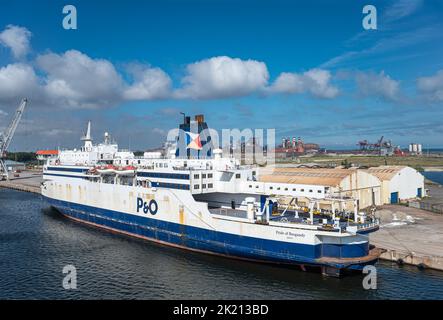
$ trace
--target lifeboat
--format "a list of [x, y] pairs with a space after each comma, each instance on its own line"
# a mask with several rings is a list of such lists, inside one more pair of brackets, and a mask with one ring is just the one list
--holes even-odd
[[109, 165], [98, 167], [97, 166], [96, 171], [101, 174], [115, 174], [117, 168], [113, 165]]
[[117, 175], [127, 176], [131, 176], [135, 175], [136, 171], [136, 167], [132, 166], [124, 166], [126, 167], [119, 168], [115, 171]]
[[99, 172], [98, 171], [96, 167], [89, 169], [87, 173], [91, 175], [95, 175]]

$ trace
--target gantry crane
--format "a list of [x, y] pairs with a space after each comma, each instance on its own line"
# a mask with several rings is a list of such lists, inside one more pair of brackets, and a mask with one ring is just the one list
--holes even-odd
[[28, 100], [24, 98], [17, 109], [15, 114], [9, 126], [4, 133], [0, 133], [0, 180], [4, 179], [9, 180], [9, 176], [8, 173], [7, 168], [4, 161], [7, 155], [7, 150], [11, 142], [19, 122], [21, 118]]

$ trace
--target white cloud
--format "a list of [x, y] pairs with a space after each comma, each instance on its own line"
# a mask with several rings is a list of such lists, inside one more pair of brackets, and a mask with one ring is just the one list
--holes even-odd
[[52, 128], [54, 129], [45, 130], [41, 131], [41, 134], [45, 136], [51, 136], [55, 137], [63, 135], [67, 135], [79, 133], [77, 131], [69, 129]]
[[16, 63], [14, 64], [10, 64], [4, 67], [0, 68], [0, 100], [8, 102], [18, 100], [23, 97], [28, 97], [34, 94], [37, 88], [38, 82], [37, 77], [32, 67], [26, 64], [20, 63]]
[[297, 93], [305, 93], [307, 92], [317, 97], [326, 98], [332, 98], [338, 95], [339, 91], [338, 88], [330, 84], [332, 76], [329, 71], [321, 69], [312, 69], [302, 74], [296, 73], [281, 73], [269, 89], [271, 92], [286, 93], [290, 94]]
[[427, 77], [422, 77], [417, 79], [417, 86], [420, 92], [424, 94], [431, 100], [439, 101], [443, 101], [443, 69], [440, 69], [435, 75]]
[[137, 65], [133, 65], [129, 68], [129, 72], [134, 76], [134, 83], [125, 89], [123, 95], [126, 100], [149, 100], [166, 98], [170, 95], [172, 84], [172, 79], [164, 71], [159, 68], [152, 68], [148, 66]]
[[[113, 106], [126, 101], [142, 100], [146, 101], [160, 99], [214, 99], [249, 95], [256, 92], [279, 93], [302, 93], [307, 92], [317, 97], [332, 98], [338, 94], [338, 89], [330, 84], [332, 78], [329, 71], [318, 69], [310, 70], [302, 74], [290, 73], [282, 73], [271, 87], [268, 86], [269, 73], [264, 62], [225, 57], [216, 57], [189, 64], [186, 68], [186, 74], [181, 80], [182, 86], [174, 91], [172, 81], [169, 75], [159, 68], [138, 64], [129, 64], [125, 75], [120, 74], [109, 60], [101, 59], [94, 59], [77, 50], [70, 50], [60, 54], [50, 53], [37, 56], [35, 63], [36, 70], [28, 63], [14, 63], [0, 68], [0, 102], [9, 102], [17, 101], [18, 97], [28, 97], [36, 104], [48, 107], [55, 107], [68, 109], [93, 108], [104, 108]], [[127, 75], [131, 76], [132, 82], [125, 81]]]
[[0, 33], [0, 44], [6, 47], [10, 48], [15, 58], [19, 59], [24, 57], [29, 52], [30, 48], [30, 42], [31, 32], [25, 28], [12, 25], [8, 25], [5, 30]]
[[382, 71], [380, 73], [368, 72], [360, 72], [356, 74], [355, 78], [360, 94], [367, 96], [376, 96], [381, 97], [387, 100], [398, 100], [399, 96], [400, 88], [399, 81], [393, 79]]
[[163, 129], [159, 128], [154, 128], [150, 131], [153, 133], [158, 135], [165, 136], [167, 133], [167, 131]]
[[8, 114], [8, 113], [0, 109], [0, 117], [7, 116]]
[[423, 0], [398, 0], [385, 10], [384, 20], [386, 24], [390, 23], [411, 15], [415, 13], [423, 4]]
[[186, 68], [187, 72], [186, 76], [182, 79], [183, 88], [178, 89], [175, 94], [180, 98], [208, 99], [213, 98], [222, 98], [246, 95], [252, 93], [265, 87], [269, 78], [269, 74], [265, 63], [254, 60], [243, 60], [236, 58], [232, 58], [225, 56], [219, 56], [189, 64]]
[[87, 108], [94, 108], [112, 105], [119, 101], [122, 92], [123, 84], [122, 79], [115, 69], [112, 63], [103, 59], [93, 59], [78, 51], [74, 50], [70, 50], [61, 55], [53, 53], [42, 55], [37, 58], [37, 65], [46, 73], [45, 86], [44, 85], [45, 92], [52, 102], [62, 107]]

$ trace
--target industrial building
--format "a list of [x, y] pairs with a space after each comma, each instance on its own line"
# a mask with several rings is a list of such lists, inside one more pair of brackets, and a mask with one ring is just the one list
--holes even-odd
[[412, 155], [421, 155], [422, 153], [422, 144], [412, 143], [409, 146], [409, 153]]
[[41, 161], [45, 161], [49, 158], [56, 157], [59, 153], [59, 151], [57, 150], [40, 150], [36, 151], [37, 160]]
[[12, 172], [16, 171], [17, 170], [25, 170], [26, 166], [25, 164], [20, 162], [9, 160], [5, 160], [4, 163], [7, 169], [7, 171]]
[[346, 198], [352, 198], [357, 200], [359, 208], [365, 208], [374, 205], [381, 205], [381, 181], [375, 176], [362, 170], [352, 169], [324, 168], [277, 168], [267, 168], [260, 171], [258, 183], [264, 183], [266, 188], [278, 195], [292, 194], [303, 198], [312, 199], [323, 199], [335, 197]]
[[377, 177], [381, 182], [381, 189], [382, 201], [384, 204], [391, 203], [397, 203], [401, 201], [424, 196], [424, 176], [414, 169], [406, 166], [382, 166], [378, 167], [373, 167], [366, 170], [369, 173]]
[[290, 138], [282, 138], [282, 144], [273, 150], [276, 159], [289, 159], [305, 154], [314, 154], [319, 152], [320, 148], [319, 144], [313, 143], [305, 143], [299, 136], [297, 140], [297, 138], [293, 137], [291, 142]]
[[266, 191], [277, 195], [295, 195], [300, 201], [321, 200], [326, 209], [327, 198], [340, 198], [355, 199], [360, 209], [366, 208], [375, 205], [380, 205], [400, 202], [406, 200], [424, 196], [424, 177], [413, 168], [405, 166], [381, 166], [367, 169], [349, 168], [350, 169], [336, 168], [271, 167], [260, 168], [258, 181], [249, 182], [246, 188], [253, 188]]

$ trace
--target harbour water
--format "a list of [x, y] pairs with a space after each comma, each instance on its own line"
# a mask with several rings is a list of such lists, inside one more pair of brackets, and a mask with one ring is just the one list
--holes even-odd
[[435, 182], [443, 185], [443, 171], [426, 171], [421, 173], [428, 179]]
[[[319, 274], [266, 265], [257, 264], [192, 253], [110, 233], [68, 220], [46, 205], [38, 195], [0, 188], [0, 299], [443, 299], [443, 272], [428, 270], [420, 270], [412, 266], [398, 266], [394, 263], [380, 262], [377, 266], [377, 290], [365, 290], [362, 285], [363, 275], [350, 276], [340, 279], [323, 277]], [[65, 265], [74, 265], [77, 271], [77, 289], [65, 290], [62, 285], [64, 275], [62, 271]]]

